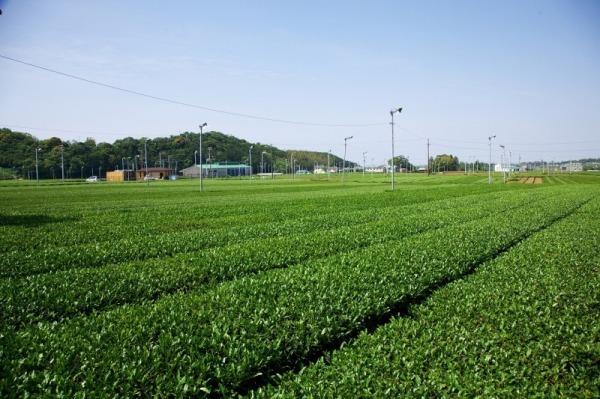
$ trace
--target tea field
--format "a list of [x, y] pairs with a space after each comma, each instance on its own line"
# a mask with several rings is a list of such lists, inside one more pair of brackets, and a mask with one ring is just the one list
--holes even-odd
[[328, 180], [325, 176], [258, 180], [209, 180], [200, 194], [197, 181], [173, 181], [142, 183], [0, 182], [0, 397], [468, 397], [600, 397], [600, 176], [580, 174], [546, 177], [541, 184], [522, 184], [519, 180], [489, 185], [485, 175], [398, 175], [397, 190], [391, 193], [386, 176], [356, 175]]

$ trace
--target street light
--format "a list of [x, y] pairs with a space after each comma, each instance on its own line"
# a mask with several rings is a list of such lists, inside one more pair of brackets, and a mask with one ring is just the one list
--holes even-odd
[[392, 170], [391, 189], [394, 190], [395, 186], [394, 169], [395, 169], [394, 160], [395, 153], [394, 148], [394, 114], [397, 113], [401, 113], [402, 111], [402, 107], [399, 107], [401, 108], [390, 110], [391, 121], [392, 143], [392, 157], [391, 161], [392, 165], [391, 164]]
[[492, 156], [492, 140], [496, 138], [496, 135], [494, 135], [488, 137], [489, 149], [489, 154], [488, 173], [488, 184], [492, 184], [491, 168]]
[[343, 168], [342, 183], [346, 182], [345, 181], [345, 166], [347, 150], [347, 141], [354, 138], [352, 137], [354, 136], [349, 136], [344, 138], [344, 151]]
[[363, 152], [363, 179], [365, 176], [365, 171], [366, 159], [365, 157], [368, 152]]
[[199, 178], [200, 186], [200, 191], [203, 191], [203, 181], [202, 154], [202, 140], [203, 128], [207, 126], [206, 122], [200, 125], [199, 126], [200, 130], [199, 141], [199, 156], [200, 174]]
[[41, 151], [41, 148], [37, 147], [36, 146], [35, 153], [36, 159], [35, 157], [36, 163], [36, 184], [39, 184], [39, 176], [38, 159], [38, 152]]

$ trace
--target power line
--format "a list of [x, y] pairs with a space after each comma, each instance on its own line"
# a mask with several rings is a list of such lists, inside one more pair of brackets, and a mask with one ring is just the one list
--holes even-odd
[[212, 112], [233, 116], [266, 121], [296, 125], [330, 127], [357, 127], [384, 126], [385, 123], [350, 124], [336, 123], [322, 123], [298, 121], [268, 117], [235, 112], [194, 104], [153, 95], [113, 85], [60, 71], [0, 54], [0, 58], [31, 67], [72, 79], [107, 88], [159, 101]]

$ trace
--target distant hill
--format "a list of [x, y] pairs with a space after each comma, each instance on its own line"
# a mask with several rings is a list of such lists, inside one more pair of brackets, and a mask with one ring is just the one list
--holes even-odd
[[[61, 177], [61, 144], [64, 148], [65, 176], [73, 178], [97, 174], [100, 167], [103, 175], [108, 170], [119, 168], [123, 165], [127, 168], [143, 168], [145, 138], [135, 138], [129, 137], [117, 140], [113, 143], [97, 142], [91, 137], [82, 142], [74, 141], [67, 141], [54, 137], [44, 140], [39, 140], [29, 133], [19, 132], [4, 128], [0, 132], [0, 168], [11, 170], [14, 175], [21, 177], [35, 176], [35, 148], [40, 148], [39, 157], [40, 178]], [[252, 164], [254, 172], [260, 171], [261, 155], [264, 151], [265, 171], [270, 171], [274, 162], [275, 171], [284, 172], [292, 156], [296, 159], [296, 166], [311, 171], [315, 165], [327, 165], [327, 153], [299, 150], [285, 150], [266, 144], [249, 142], [239, 138], [219, 132], [208, 132], [203, 135], [203, 162], [248, 162], [250, 146], [252, 146]], [[179, 170], [192, 165], [199, 145], [198, 133], [186, 132], [185, 133], [146, 140], [148, 166], [170, 166]], [[331, 154], [330, 159], [331, 165], [341, 165], [343, 159]], [[355, 163], [347, 162], [349, 167]]]

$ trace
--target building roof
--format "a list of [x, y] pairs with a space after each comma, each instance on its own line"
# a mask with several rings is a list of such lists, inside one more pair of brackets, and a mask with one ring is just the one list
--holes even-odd
[[[246, 168], [250, 166], [248, 165], [235, 163], [237, 164], [226, 164], [214, 163], [212, 164], [203, 164], [202, 167], [204, 169], [231, 169]], [[199, 168], [198, 164], [191, 167], [195, 167]]]

